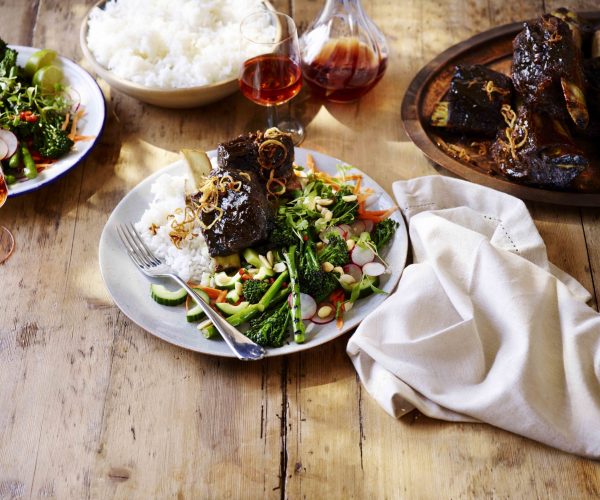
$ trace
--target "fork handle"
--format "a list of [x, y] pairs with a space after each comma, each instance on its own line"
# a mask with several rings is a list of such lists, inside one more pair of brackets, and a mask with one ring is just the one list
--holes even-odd
[[168, 274], [171, 278], [182, 286], [199, 306], [200, 306], [222, 336], [225, 341], [237, 357], [241, 360], [255, 360], [262, 359], [265, 354], [265, 349], [255, 343], [230, 324], [221, 316], [212, 309], [187, 283], [178, 276], [173, 274]]

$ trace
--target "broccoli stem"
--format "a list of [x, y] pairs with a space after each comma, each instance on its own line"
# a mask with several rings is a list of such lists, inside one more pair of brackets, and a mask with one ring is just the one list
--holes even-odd
[[277, 295], [281, 288], [284, 282], [290, 275], [288, 271], [283, 271], [277, 278], [261, 299], [258, 304], [262, 305], [263, 309], [268, 307]]
[[305, 245], [305, 255], [307, 260], [307, 264], [310, 264], [311, 268], [315, 270], [320, 270], [321, 268], [320, 264], [314, 251], [314, 247], [312, 244], [309, 244]]
[[286, 253], [283, 254], [288, 268], [290, 280], [290, 287], [292, 291], [292, 302], [291, 315], [294, 333], [294, 339], [296, 343], [303, 343], [305, 340], [305, 327], [301, 317], [301, 308], [300, 289], [298, 279], [298, 271], [296, 265], [296, 260], [295, 256], [296, 252], [296, 245], [291, 245]]
[[[257, 304], [252, 304], [235, 314], [226, 318], [227, 322], [234, 326], [238, 326], [252, 319], [264, 311], [268, 307], [282, 299], [287, 297], [289, 293], [287, 289], [282, 289], [282, 284], [289, 276], [287, 270], [280, 274]], [[208, 339], [214, 338], [218, 336], [218, 330], [211, 324], [202, 330], [204, 337]]]

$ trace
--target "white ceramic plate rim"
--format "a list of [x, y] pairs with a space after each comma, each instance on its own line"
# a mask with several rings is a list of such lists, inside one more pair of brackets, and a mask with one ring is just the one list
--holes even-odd
[[[139, 220], [151, 199], [150, 187], [159, 176], [166, 173], [172, 175], [186, 175], [186, 165], [180, 161], [167, 166], [145, 179], [124, 197], [111, 214], [103, 230], [99, 245], [99, 261], [102, 277], [109, 292], [115, 303], [134, 323], [156, 336], [172, 344], [201, 353], [226, 357], [235, 357], [222, 340], [209, 340], [204, 338], [194, 324], [186, 323], [183, 307], [171, 308], [159, 305], [150, 298], [148, 279], [140, 273], [129, 259], [116, 234], [116, 225]], [[292, 341], [280, 348], [267, 350], [267, 357], [279, 356], [307, 350], [332, 340], [357, 326], [363, 318], [383, 302], [388, 296], [376, 294], [358, 301], [346, 315], [343, 328], [339, 331], [334, 322], [324, 325], [314, 325], [305, 344], [296, 344]], [[380, 287], [389, 294], [395, 289], [406, 262], [408, 239], [405, 222], [397, 211], [392, 217], [400, 223], [395, 236], [383, 255], [390, 266], [391, 273], [382, 279]], [[336, 174], [336, 166], [345, 163], [324, 154], [296, 147], [296, 163], [304, 165], [307, 153], [312, 154], [319, 169], [331, 174]], [[394, 205], [392, 198], [369, 176], [361, 172], [363, 176], [363, 187], [371, 187], [380, 197], [372, 208], [387, 208]], [[215, 156], [217, 152], [211, 151], [208, 156]], [[166, 282], [167, 286], [174, 288], [173, 283]]]
[[[61, 158], [50, 167], [41, 172], [35, 179], [21, 181], [9, 186], [9, 198], [37, 190], [58, 179], [82, 161], [91, 151], [101, 136], [104, 125], [106, 113], [106, 107], [103, 94], [93, 77], [73, 61], [63, 56], [59, 56], [60, 61], [66, 80], [79, 94], [81, 98], [81, 105], [86, 112], [79, 122], [78, 133], [82, 135], [91, 136], [95, 138], [88, 141], [80, 141], [75, 144], [71, 151]], [[10, 45], [8, 46], [18, 52], [17, 64], [23, 67], [28, 58], [39, 49], [31, 47]]]

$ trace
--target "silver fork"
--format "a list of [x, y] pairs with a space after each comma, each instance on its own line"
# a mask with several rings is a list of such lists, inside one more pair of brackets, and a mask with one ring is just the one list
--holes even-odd
[[262, 359], [265, 354], [265, 349], [255, 343], [230, 324], [210, 307], [187, 283], [174, 273], [172, 269], [155, 256], [147, 247], [131, 223], [130, 224], [117, 226], [117, 232], [130, 258], [142, 273], [150, 277], [169, 277], [183, 287], [193, 299], [202, 309], [220, 333], [227, 344], [237, 357], [242, 360], [253, 360]]

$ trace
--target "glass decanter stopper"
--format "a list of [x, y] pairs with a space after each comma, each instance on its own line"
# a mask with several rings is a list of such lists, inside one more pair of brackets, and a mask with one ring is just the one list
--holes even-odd
[[303, 75], [310, 86], [314, 95], [336, 102], [350, 102], [358, 99], [374, 87], [382, 77], [387, 66], [388, 50], [385, 38], [377, 27], [366, 14], [359, 0], [327, 0], [324, 7], [300, 39]]

